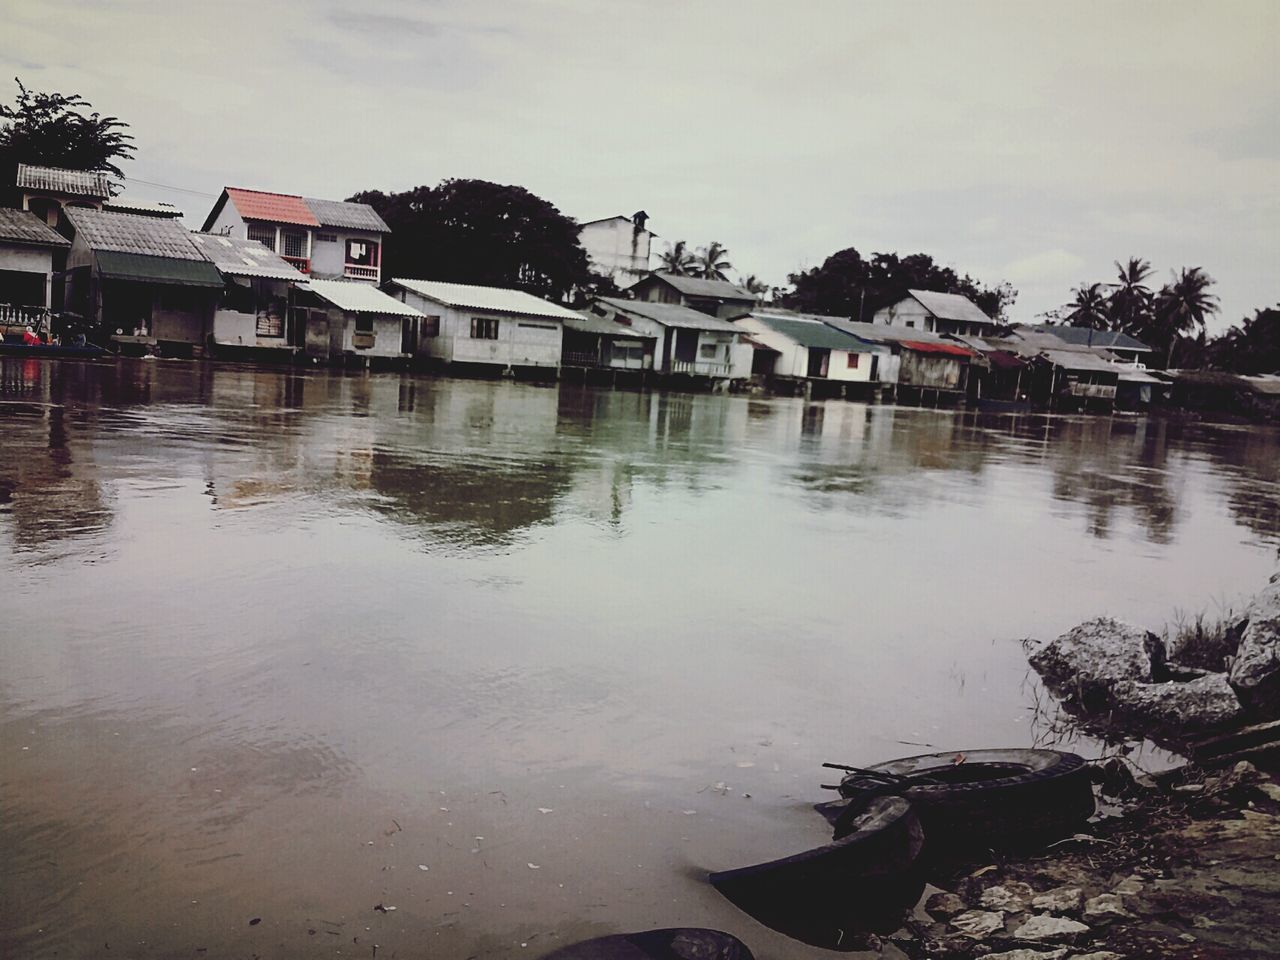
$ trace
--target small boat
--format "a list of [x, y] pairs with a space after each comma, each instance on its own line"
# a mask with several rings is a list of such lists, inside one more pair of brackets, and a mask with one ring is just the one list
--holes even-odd
[[82, 345], [42, 344], [29, 344], [5, 340], [0, 343], [0, 356], [48, 358], [89, 359], [105, 356], [106, 352], [102, 347], [87, 343]]

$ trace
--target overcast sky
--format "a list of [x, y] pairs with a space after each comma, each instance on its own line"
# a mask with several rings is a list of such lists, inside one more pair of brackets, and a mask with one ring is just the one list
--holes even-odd
[[4, 0], [0, 66], [36, 89], [83, 93], [99, 110], [128, 120], [138, 141], [129, 194], [179, 203], [197, 226], [224, 184], [340, 199], [362, 188], [398, 190], [455, 176], [523, 185], [581, 221], [645, 209], [662, 240], [724, 243], [736, 268], [776, 284], [838, 250], [924, 252], [990, 285], [1006, 279], [1021, 291], [1012, 316], [1023, 321], [1064, 302], [1080, 281], [1113, 280], [1112, 261], [1137, 254], [1153, 261], [1162, 282], [1174, 267], [1203, 265], [1218, 282], [1224, 324], [1280, 299], [1280, 2], [886, 2], [667, 3], [656, 0], [352, 0], [346, 3]]

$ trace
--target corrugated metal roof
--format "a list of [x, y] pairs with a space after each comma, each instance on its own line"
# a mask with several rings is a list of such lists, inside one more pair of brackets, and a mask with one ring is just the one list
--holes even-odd
[[312, 198], [302, 198], [322, 226], [364, 230], [372, 232], [390, 233], [390, 228], [373, 207], [367, 204], [344, 201], [335, 201]]
[[1270, 395], [1280, 395], [1280, 375], [1264, 375], [1241, 376], [1240, 379], [1246, 382], [1254, 392]]
[[923, 343], [940, 343], [947, 342], [941, 337], [916, 328], [896, 327], [883, 324], [865, 323], [831, 317], [823, 318], [823, 322], [840, 330], [871, 342], [890, 344], [900, 344], [905, 341], [911, 341]]
[[643, 317], [670, 327], [711, 331], [740, 333], [742, 329], [729, 322], [680, 305], [600, 297], [597, 300], [621, 312]]
[[[649, 275], [654, 279], [665, 281], [680, 292], [688, 296], [717, 298], [728, 300], [744, 300], [755, 302], [756, 298], [753, 294], [727, 281], [710, 280], [701, 278], [664, 273], [659, 272]], [[637, 283], [644, 283], [647, 277]]]
[[869, 352], [886, 349], [819, 321], [795, 317], [787, 317], [755, 311], [751, 316], [779, 334], [804, 347], [823, 349], [836, 349], [854, 352]]
[[160, 256], [153, 256], [107, 250], [94, 253], [100, 276], [111, 279], [151, 282], [160, 284], [219, 288], [223, 287], [223, 279], [213, 264], [203, 259], [194, 260]]
[[1119, 372], [1119, 380], [1124, 382], [1143, 383], [1162, 383], [1165, 382], [1143, 370], [1140, 370], [1131, 366], [1122, 364], [1118, 364], [1114, 366]]
[[634, 339], [657, 339], [653, 334], [643, 334], [629, 327], [587, 311], [580, 311], [575, 318], [565, 318], [564, 323], [565, 328], [580, 332], [612, 337], [620, 337]]
[[302, 197], [226, 186], [224, 191], [242, 218], [269, 222], [311, 226], [321, 226], [320, 222]]
[[117, 197], [104, 201], [103, 209], [118, 212], [125, 212], [142, 213], [150, 215], [180, 218], [184, 217], [184, 212], [171, 203], [139, 200], [134, 200], [127, 197]]
[[70, 242], [50, 228], [31, 212], [7, 208], [0, 208], [0, 241], [30, 245], [66, 247]]
[[1144, 343], [1122, 332], [1063, 325], [1018, 325], [1015, 329], [1019, 332], [1026, 330], [1054, 337], [1072, 346], [1086, 346], [1137, 351], [1148, 351], [1152, 349]]
[[1100, 371], [1114, 373], [1119, 373], [1120, 366], [1109, 362], [1088, 352], [1063, 350], [1042, 350], [1041, 355], [1057, 366], [1067, 370], [1092, 371]]
[[905, 340], [900, 342], [903, 348], [922, 353], [953, 356], [960, 358], [967, 358], [976, 356], [974, 351], [957, 343], [953, 343], [926, 341], [909, 341]]
[[468, 309], [477, 309], [516, 315], [544, 317], [559, 320], [575, 319], [581, 316], [577, 312], [541, 299], [527, 292], [503, 288], [407, 278], [393, 278], [390, 283], [445, 305]]
[[344, 310], [359, 313], [385, 314], [418, 317], [424, 316], [418, 310], [390, 296], [371, 284], [358, 281], [311, 279], [299, 285], [300, 289], [308, 290]]
[[75, 229], [78, 237], [82, 237], [94, 252], [109, 251], [192, 260], [205, 260], [204, 255], [191, 241], [187, 230], [173, 219], [71, 207], [67, 207], [62, 211]]
[[103, 199], [110, 197], [109, 174], [102, 171], [85, 171], [19, 163], [17, 169], [16, 186], [21, 189], [36, 190], [54, 193]]
[[909, 294], [919, 302], [937, 318], [992, 325], [994, 321], [964, 295], [910, 289]]
[[243, 238], [199, 233], [191, 233], [190, 239], [218, 269], [222, 274], [287, 280], [295, 282], [305, 281], [307, 277], [258, 241]]

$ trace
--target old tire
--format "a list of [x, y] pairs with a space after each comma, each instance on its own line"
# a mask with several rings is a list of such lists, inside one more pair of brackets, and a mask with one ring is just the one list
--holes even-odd
[[[856, 802], [891, 791], [909, 799], [916, 809], [931, 846], [998, 846], [1064, 835], [1077, 828], [1093, 814], [1095, 806], [1088, 768], [1083, 758], [1066, 752], [1032, 749], [998, 749], [914, 756], [875, 765], [868, 769], [910, 778], [912, 782], [886, 785], [884, 781], [856, 773], [844, 777], [839, 788], [842, 796]], [[819, 809], [833, 824], [841, 811], [826, 803]]]
[[902, 797], [872, 797], [846, 836], [825, 845], [782, 859], [710, 874], [709, 881], [727, 899], [765, 925], [808, 943], [836, 950], [843, 931], [891, 932], [900, 926], [903, 911], [915, 904], [925, 884], [920, 866], [925, 835], [912, 804]]

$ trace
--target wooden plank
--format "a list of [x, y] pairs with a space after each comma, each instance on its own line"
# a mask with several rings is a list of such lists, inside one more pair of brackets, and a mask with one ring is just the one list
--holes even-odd
[[1195, 760], [1201, 760], [1256, 747], [1271, 745], [1280, 745], [1280, 720], [1253, 725], [1195, 742], [1190, 745], [1190, 753]]

